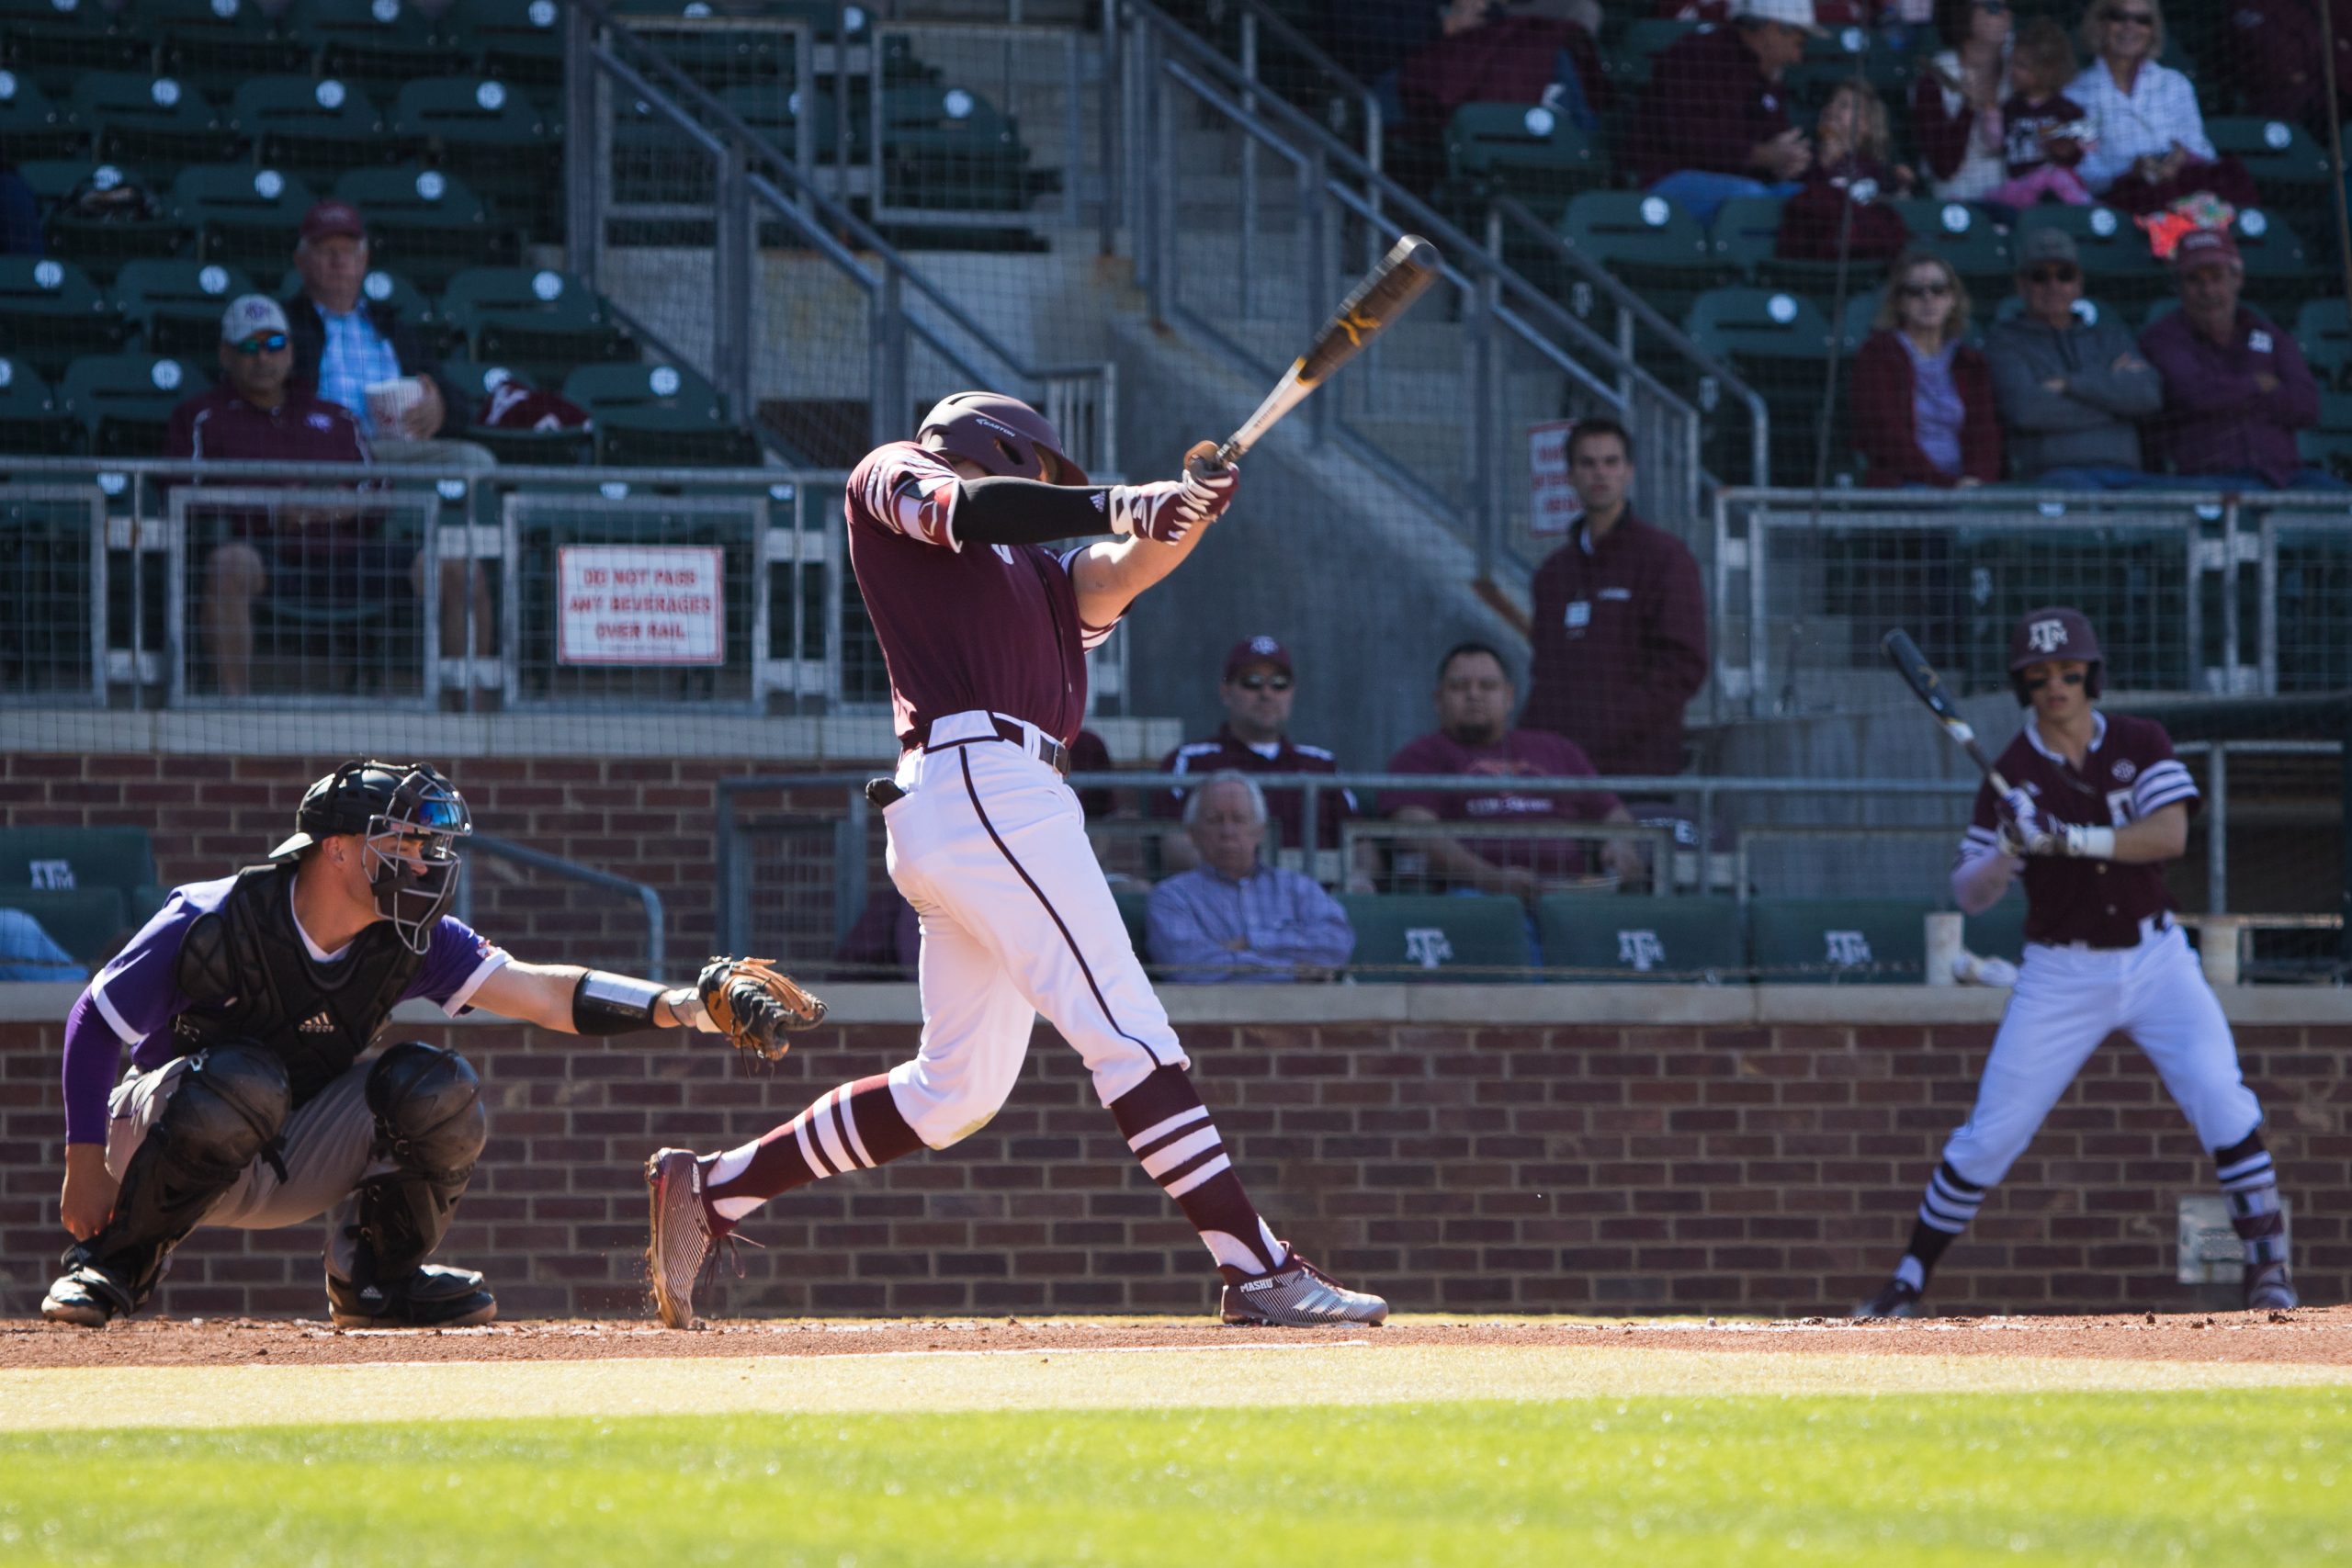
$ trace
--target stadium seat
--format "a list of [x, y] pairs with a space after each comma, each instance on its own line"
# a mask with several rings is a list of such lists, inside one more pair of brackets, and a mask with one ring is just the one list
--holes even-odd
[[[788, 155], [795, 151], [797, 123], [802, 110], [800, 93], [762, 84], [734, 85], [719, 93], [720, 103]], [[837, 95], [820, 82], [816, 90], [810, 132], [813, 160], [821, 164], [839, 163], [842, 119]], [[866, 159], [871, 142], [869, 116], [853, 113], [848, 118], [849, 157], [853, 163]]]
[[504, 83], [479, 77], [451, 76], [412, 81], [401, 87], [390, 109], [390, 130], [404, 155], [458, 175], [508, 215], [524, 220], [542, 234], [555, 227], [559, 214], [560, 128], [539, 112], [522, 91]]
[[1126, 890], [1114, 890], [1114, 897], [1134, 951], [1139, 959], [1148, 959], [1148, 895], [1145, 892]]
[[1639, 292], [1669, 319], [1682, 314], [1701, 292], [1724, 280], [1728, 268], [1714, 255], [1708, 233], [1684, 209], [1663, 197], [1623, 191], [1589, 191], [1572, 199], [1559, 228], [1564, 239]]
[[19, 361], [29, 363], [38, 374], [52, 381], [62, 375], [67, 363], [82, 355], [112, 353], [128, 340], [128, 325], [109, 305], [84, 270], [70, 261], [18, 255], [0, 256], [0, 345]]
[[243, 152], [239, 137], [227, 125], [226, 117], [194, 86], [172, 76], [132, 72], [94, 72], [77, 80], [68, 103], [73, 123], [93, 134], [96, 156], [103, 161], [136, 164], [161, 175], [185, 164], [230, 161]]
[[1573, 195], [1605, 183], [1609, 171], [1606, 159], [1589, 136], [1566, 117], [1542, 105], [1481, 102], [1463, 104], [1451, 118], [1444, 137], [1448, 176], [1462, 195], [1475, 201], [1486, 194], [1507, 194], [1520, 198], [1548, 221], [1557, 217]]
[[2320, 429], [2296, 432], [2299, 452], [2304, 463], [2352, 480], [2352, 431]]
[[2256, 117], [2214, 116], [2206, 118], [2205, 130], [2217, 152], [2237, 158], [2252, 175], [2265, 204], [2287, 213], [2316, 216], [2330, 203], [2329, 186], [2332, 175], [2329, 155], [2305, 130], [2290, 120]]
[[475, 359], [513, 367], [540, 383], [556, 386], [571, 368], [584, 363], [636, 361], [639, 351], [633, 336], [607, 314], [605, 302], [576, 279], [547, 268], [470, 268], [452, 278], [442, 297], [442, 316], [452, 332], [466, 340]]
[[1775, 257], [1785, 197], [1765, 196], [1736, 197], [1724, 202], [1719, 209], [1709, 230], [1713, 254], [1729, 276], [1757, 282], [1762, 268]]
[[0, 64], [31, 79], [52, 99], [64, 99], [80, 75], [95, 71], [136, 69], [153, 65], [153, 39], [129, 22], [93, 2], [61, 7], [48, 0], [16, 0], [0, 9]]
[[519, 254], [519, 240], [511, 229], [494, 221], [490, 207], [467, 181], [436, 168], [408, 165], [352, 169], [333, 187], [335, 197], [358, 208], [369, 229], [371, 261], [380, 261], [428, 292], [439, 292], [455, 276], [468, 268], [510, 262]]
[[[1789, 438], [1791, 433], [1810, 432], [1819, 423], [1823, 381], [1829, 348], [1829, 324], [1815, 303], [1788, 292], [1737, 287], [1709, 290], [1692, 303], [1684, 328], [1699, 348], [1725, 361], [1764, 400], [1776, 438], [1770, 454], [1771, 478], [1776, 484], [1810, 484], [1814, 462], [1814, 442]], [[1714, 415], [1718, 422], [1744, 419], [1745, 408], [1725, 399]], [[1843, 459], [1847, 443], [1833, 430], [1831, 448], [1833, 464]]]
[[50, 97], [29, 76], [0, 65], [0, 146], [7, 149], [11, 162], [87, 157], [93, 141], [87, 129], [74, 122], [63, 106]]
[[443, 27], [455, 23], [460, 29], [452, 39], [475, 56], [484, 75], [532, 89], [560, 89], [563, 77], [563, 35], [560, 8], [555, 0], [469, 0], [443, 13]]
[[526, 388], [535, 386], [533, 378], [507, 367], [458, 358], [443, 359], [440, 372], [458, 387], [464, 405], [459, 416], [468, 423], [462, 437], [489, 448], [503, 466], [581, 466], [594, 461], [594, 432], [585, 428], [546, 431], [472, 424], [493, 388], [510, 383]]
[[43, 231], [51, 254], [81, 265], [95, 278], [104, 281], [130, 259], [171, 257], [193, 253], [193, 232], [171, 216], [162, 192], [140, 172], [113, 164], [96, 164], [82, 160], [33, 160], [18, 167], [47, 217]]
[[0, 828], [0, 897], [18, 889], [69, 890], [110, 887], [125, 893], [156, 880], [151, 834], [147, 829], [134, 826]]
[[713, 423], [727, 418], [719, 396], [708, 382], [690, 369], [657, 364], [584, 366], [568, 375], [560, 392], [567, 399], [595, 414], [658, 409], [688, 413]]
[[2071, 207], [2046, 204], [2024, 210], [2009, 241], [2013, 247], [2022, 247], [2028, 231], [2041, 227], [2055, 227], [2066, 231], [2075, 243], [2085, 277], [2085, 291], [2129, 309], [2141, 308], [2153, 299], [2174, 291], [2170, 271], [2154, 257], [2145, 233], [2126, 215], [2103, 206]]
[[[1727, 897], [1554, 894], [1540, 899], [1538, 916], [1545, 967], [1609, 972], [1607, 978], [1657, 982], [1721, 982], [1739, 979], [1747, 963], [1738, 903]], [[1579, 981], [1600, 977], [1579, 973]]]
[[[362, 277], [361, 295], [373, 303], [392, 305], [400, 310], [403, 322], [415, 324], [426, 330], [428, 336], [438, 330], [438, 310], [431, 299], [401, 274], [373, 267]], [[281, 300], [290, 299], [302, 291], [304, 285], [300, 270], [289, 267], [284, 271], [273, 297]]]
[[1613, 49], [1602, 51], [1602, 57], [1612, 77], [1630, 87], [1649, 82], [1654, 57], [1698, 28], [1696, 25], [1677, 19], [1642, 17], [1628, 23]]
[[54, 941], [82, 964], [92, 967], [107, 955], [128, 929], [126, 900], [122, 892], [110, 886], [51, 892], [12, 887], [0, 887], [0, 906], [17, 909], [32, 917]]
[[379, 99], [395, 92], [406, 82], [464, 72], [471, 64], [461, 46], [437, 29], [435, 22], [413, 6], [398, 0], [302, 0], [291, 12], [297, 34], [318, 51], [322, 75], [359, 87]]
[[90, 433], [90, 447], [94, 456], [116, 457], [156, 457], [164, 455], [164, 437], [171, 415], [179, 403], [210, 387], [214, 378], [210, 371], [190, 361], [143, 355], [125, 354], [78, 358], [67, 369], [61, 387], [67, 411], [82, 421]]
[[1486, 983], [1527, 979], [1530, 956], [1524, 905], [1513, 897], [1489, 897], [1340, 895], [1340, 899], [1357, 939], [1349, 971], [1363, 983], [1410, 982], [1452, 979]]
[[763, 457], [756, 437], [730, 421], [717, 390], [692, 371], [664, 365], [585, 365], [566, 377], [561, 395], [591, 412], [595, 422], [598, 460], [620, 467], [744, 467], [760, 465]]
[[2014, 963], [2021, 961], [2027, 906], [2021, 891], [2017, 897], [2004, 897], [1987, 910], [1962, 918], [1962, 944], [1966, 951], [1982, 958], [2000, 958]]
[[85, 436], [82, 426], [64, 412], [57, 395], [28, 362], [0, 355], [0, 451], [41, 456], [78, 456]]
[[1748, 914], [1752, 960], [1759, 983], [1920, 984], [1925, 971], [1925, 916], [1932, 907], [1922, 900], [1772, 897], [1751, 900]]
[[2292, 225], [2277, 214], [2254, 208], [2238, 212], [2231, 228], [2245, 267], [2244, 301], [2284, 322], [2307, 302], [2341, 288], [2342, 273], [2314, 260]]
[[[2004, 235], [1981, 209], [1968, 203], [1913, 198], [1891, 203], [1917, 243], [1934, 251], [1951, 265], [1970, 291], [1973, 305], [1981, 315], [2015, 292], [2012, 237]], [[1884, 282], [1884, 266], [1872, 266], [1866, 277], [1872, 292]]]
[[220, 341], [220, 321], [230, 299], [255, 290], [249, 276], [220, 265], [173, 260], [141, 260], [126, 264], [116, 281], [113, 298], [124, 316], [141, 328], [142, 347], [151, 355], [181, 355], [201, 363], [212, 359]]
[[2352, 371], [2352, 317], [2347, 317], [2346, 302], [2341, 298], [2324, 298], [2306, 300], [2296, 313], [2292, 328], [2296, 343], [2322, 386], [2352, 390], [2352, 384], [2347, 384], [2347, 371]]
[[300, 221], [318, 197], [308, 183], [273, 169], [239, 164], [186, 168], [172, 184], [171, 200], [175, 217], [198, 231], [200, 258], [263, 276], [285, 264], [298, 243]]
[[253, 144], [262, 165], [277, 168], [321, 187], [330, 186], [340, 174], [355, 166], [385, 161], [390, 148], [385, 116], [365, 92], [338, 79], [288, 75], [254, 78], [238, 86], [228, 111], [228, 125]]
[[935, 209], [1018, 211], [1028, 202], [1028, 154], [1020, 139], [1016, 122], [988, 98], [965, 87], [926, 85], [886, 86], [880, 107], [883, 197], [889, 204]]
[[310, 49], [254, 0], [138, 0], [137, 10], [141, 28], [160, 35], [157, 57], [161, 67], [186, 84], [223, 98], [253, 76], [308, 70], [311, 62]]

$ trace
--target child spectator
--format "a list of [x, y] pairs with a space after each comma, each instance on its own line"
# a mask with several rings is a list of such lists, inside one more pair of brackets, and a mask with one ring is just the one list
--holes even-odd
[[2010, 62], [2011, 95], [2001, 107], [2007, 181], [1986, 194], [1984, 200], [2014, 208], [2030, 207], [2047, 197], [2070, 205], [2087, 205], [2093, 198], [2075, 169], [2084, 159], [2090, 130], [2084, 109], [2063, 91], [2077, 73], [2075, 51], [2063, 28], [2052, 18], [2039, 17], [2021, 32]]
[[[1785, 259], [1835, 260], [1843, 236], [1849, 256], [1884, 262], [1900, 254], [1909, 240], [1903, 220], [1883, 202], [1910, 193], [1917, 178], [1908, 167], [1889, 164], [1891, 140], [1887, 111], [1877, 93], [1865, 83], [1849, 82], [1837, 86], [1819, 114], [1815, 133], [1815, 159], [1803, 186], [1784, 206], [1775, 253]], [[1853, 209], [1849, 221], [1844, 212], [1849, 202]]]

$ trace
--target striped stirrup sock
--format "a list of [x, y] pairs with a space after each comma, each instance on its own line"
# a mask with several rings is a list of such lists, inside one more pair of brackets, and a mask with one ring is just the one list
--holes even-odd
[[1209, 1111], [1182, 1069], [1163, 1066], [1108, 1108], [1148, 1176], [1166, 1191], [1201, 1235], [1228, 1284], [1270, 1273], [1286, 1260], [1287, 1251], [1250, 1202]]
[[704, 1160], [704, 1193], [717, 1235], [724, 1235], [745, 1215], [768, 1200], [811, 1182], [853, 1169], [876, 1168], [924, 1146], [896, 1107], [887, 1076], [876, 1075], [831, 1089], [790, 1121], [754, 1142]]

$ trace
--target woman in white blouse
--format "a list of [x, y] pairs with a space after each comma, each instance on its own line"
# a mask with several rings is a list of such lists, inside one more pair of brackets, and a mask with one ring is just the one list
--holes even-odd
[[2067, 90], [2067, 96], [2083, 107], [2097, 134], [2076, 173], [2109, 206], [2136, 213], [2156, 210], [2185, 196], [2208, 191], [2243, 206], [2255, 200], [2251, 178], [2235, 160], [2220, 158], [2206, 133], [2193, 87], [2187, 75], [2156, 62], [2165, 40], [2160, 0], [2096, 0], [2083, 21], [2084, 41], [2096, 59]]

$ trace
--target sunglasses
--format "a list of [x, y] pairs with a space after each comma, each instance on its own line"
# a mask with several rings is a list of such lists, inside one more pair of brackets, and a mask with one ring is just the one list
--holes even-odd
[[2109, 26], [2119, 25], [2152, 28], [2155, 20], [2152, 13], [2110, 11], [2103, 14], [2103, 20]]
[[1900, 293], [1906, 298], [1943, 297], [1952, 292], [1951, 283], [1941, 280], [1928, 283], [1905, 283], [1900, 286]]
[[2033, 285], [2069, 284], [2079, 281], [2080, 270], [2073, 265], [2037, 266], [2025, 275], [2027, 282]]
[[284, 351], [288, 345], [288, 337], [286, 333], [274, 333], [265, 335], [246, 338], [232, 345], [238, 353], [250, 356], [256, 356], [262, 354]]
[[[2085, 671], [2077, 670], [2062, 672], [2055, 677], [2062, 684], [2072, 687], [2084, 685], [2086, 679]], [[2023, 682], [2028, 693], [2037, 693], [2046, 688], [2051, 682], [2052, 676], [2030, 677]]]
[[1244, 691], [1256, 692], [1270, 689], [1278, 693], [1289, 691], [1294, 683], [1292, 677], [1284, 673], [1246, 675], [1238, 678], [1233, 682]]

